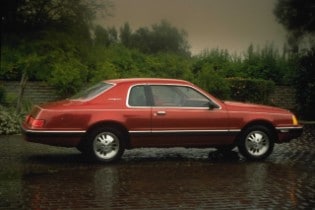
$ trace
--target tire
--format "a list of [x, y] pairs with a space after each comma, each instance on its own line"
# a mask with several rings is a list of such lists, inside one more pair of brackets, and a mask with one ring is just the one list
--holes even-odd
[[125, 147], [125, 146], [122, 133], [118, 130], [114, 128], [98, 128], [94, 130], [93, 130], [88, 137], [88, 153], [91, 158], [97, 161], [102, 162], [114, 162], [120, 159], [124, 151]]
[[265, 127], [266, 126], [255, 125], [257, 126], [252, 126], [246, 129], [241, 135], [239, 141], [238, 147], [239, 151], [243, 156], [249, 160], [263, 160], [269, 156], [273, 150], [274, 146], [274, 136], [271, 130]]

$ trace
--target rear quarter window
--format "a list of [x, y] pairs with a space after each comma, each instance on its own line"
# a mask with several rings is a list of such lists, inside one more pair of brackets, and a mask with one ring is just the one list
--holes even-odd
[[141, 85], [133, 87], [132, 88], [130, 91], [128, 101], [129, 106], [147, 106], [147, 101], [145, 91], [145, 86]]
[[97, 96], [107, 90], [113, 86], [112, 84], [104, 83], [106, 82], [101, 82], [86, 89], [81, 91], [69, 99], [76, 100], [89, 100]]

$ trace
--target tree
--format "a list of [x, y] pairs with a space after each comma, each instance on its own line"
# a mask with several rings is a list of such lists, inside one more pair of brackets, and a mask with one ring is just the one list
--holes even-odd
[[130, 26], [129, 23], [125, 23], [123, 27], [120, 28], [120, 40], [123, 45], [127, 47], [131, 47], [131, 43], [132, 31]]
[[107, 12], [112, 5], [110, 1], [106, 0], [92, 0], [88, 1], [80, 0], [76, 1], [70, 0], [27, 0], [29, 1], [21, 0], [1, 0], [2, 27], [6, 33], [11, 32], [15, 33], [18, 32], [32, 32], [48, 28], [49, 27], [67, 27], [70, 25], [79, 24], [79, 26], [86, 25], [86, 24], [90, 25], [92, 21], [101, 10]]
[[199, 74], [195, 83], [197, 84], [205, 90], [209, 92], [215, 96], [221, 99], [226, 99], [230, 97], [230, 88], [226, 79], [221, 76], [214, 68], [211, 64], [207, 64], [202, 67], [200, 74], [199, 72]]
[[274, 9], [274, 13], [278, 22], [284, 26], [289, 33], [288, 42], [292, 48], [293, 52], [298, 52], [299, 48], [299, 44], [303, 41], [303, 39], [309, 36], [313, 37], [315, 30], [315, 0], [278, 0]]
[[245, 58], [243, 64], [244, 71], [246, 72], [247, 77], [259, 79], [271, 80], [277, 83], [277, 84], [281, 84], [283, 82], [282, 80], [284, 73], [283, 71], [282, 73], [282, 66], [280, 66], [286, 64], [279, 61], [283, 60], [282, 59], [277, 49], [275, 49], [273, 45], [269, 44], [270, 45], [265, 45], [265, 47], [261, 49], [257, 48], [258, 49], [254, 49], [253, 45], [250, 45], [246, 53], [245, 54]]
[[[301, 115], [304, 119], [315, 119], [315, 112], [313, 108], [315, 104], [315, 94], [314, 96], [315, 78], [314, 68], [315, 62], [315, 0], [278, 0], [274, 12], [278, 21], [286, 28], [289, 34], [288, 41], [291, 46], [293, 52], [297, 59], [296, 64], [297, 62], [294, 85], [297, 91], [297, 99], [299, 111]], [[298, 50], [306, 39], [307, 47], [304, 51]]]
[[150, 48], [152, 53], [155, 53], [163, 51], [166, 52], [171, 52], [179, 54], [188, 55], [190, 55], [189, 50], [189, 45], [186, 39], [187, 37], [187, 33], [183, 30], [179, 30], [175, 27], [174, 27], [168, 22], [164, 20], [163, 20], [158, 24], [156, 24], [152, 26], [152, 42], [148, 44], [151, 44]]
[[213, 68], [213, 70], [220, 74], [222, 75], [220, 76], [227, 76], [225, 75], [227, 68], [227, 67], [231, 62], [231, 58], [227, 50], [214, 49], [210, 50], [205, 50], [201, 55], [197, 56], [197, 58], [192, 70], [196, 75], [200, 72], [204, 65], [211, 65]]
[[[29, 79], [38, 79], [39, 76], [42, 79], [48, 79], [51, 74], [52, 70], [57, 69], [58, 65], [52, 65], [53, 62], [64, 61], [62, 62], [73, 64], [74, 67], [83, 66], [78, 69], [84, 69], [85, 64], [91, 42], [90, 29], [92, 25], [92, 21], [96, 16], [99, 10], [109, 7], [111, 5], [108, 0], [93, 0], [89, 1], [81, 0], [76, 1], [70, 0], [13, 0], [2, 0], [1, 5], [1, 65], [0, 76], [5, 77], [7, 72], [16, 79], [20, 80], [20, 92], [18, 100], [17, 111], [19, 109], [23, 96], [24, 89], [26, 84]], [[60, 55], [63, 58], [55, 58]], [[45, 67], [41, 66], [45, 63]]]
[[164, 20], [159, 23], [152, 25], [150, 28], [146, 27], [142, 27], [133, 32], [132, 31], [129, 24], [125, 23], [123, 27], [120, 28], [120, 37], [121, 43], [125, 46], [129, 48], [134, 48], [139, 50], [144, 53], [151, 54], [157, 54], [162, 52], [173, 53], [182, 55], [186, 56], [190, 56], [189, 47], [190, 49], [187, 39], [187, 33], [183, 30], [179, 30], [175, 27], [174, 27], [169, 23]]
[[306, 120], [314, 120], [315, 118], [315, 112], [314, 108], [315, 104], [315, 72], [314, 68], [315, 64], [315, 47], [313, 46], [307, 53], [299, 58], [297, 62], [297, 69], [298, 67], [295, 77], [295, 82], [293, 83], [297, 91], [296, 95], [297, 97], [298, 106], [298, 110], [302, 118]]

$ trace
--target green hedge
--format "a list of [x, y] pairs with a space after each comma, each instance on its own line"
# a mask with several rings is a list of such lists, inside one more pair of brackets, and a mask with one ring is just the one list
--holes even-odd
[[20, 133], [20, 123], [23, 117], [22, 118], [22, 114], [17, 114], [13, 111], [0, 105], [0, 135], [2, 135], [15, 134]]
[[275, 83], [271, 81], [260, 79], [256, 79], [234, 78], [228, 78], [227, 80], [229, 84], [230, 90], [230, 98], [233, 100], [238, 101], [255, 103], [264, 104], [271, 104], [269, 98], [270, 100], [270, 94], [274, 93], [275, 87]]

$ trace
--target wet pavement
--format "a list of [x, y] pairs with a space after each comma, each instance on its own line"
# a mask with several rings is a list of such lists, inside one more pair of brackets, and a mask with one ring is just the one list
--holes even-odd
[[288, 144], [276, 145], [273, 153], [268, 159], [262, 162], [249, 162], [233, 153], [227, 156], [218, 155], [213, 149], [186, 149], [182, 148], [164, 149], [139, 149], [126, 151], [121, 161], [114, 164], [99, 164], [87, 161], [81, 154], [74, 149], [54, 147], [24, 142], [20, 136], [0, 136], [0, 209], [315, 209], [315, 129], [308, 126], [302, 137]]

